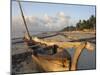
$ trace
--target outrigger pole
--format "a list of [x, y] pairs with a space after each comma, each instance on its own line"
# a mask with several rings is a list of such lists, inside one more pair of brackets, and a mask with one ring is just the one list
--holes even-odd
[[18, 2], [21, 13], [21, 15], [23, 19], [24, 24], [28, 35], [31, 40], [31, 37], [27, 26], [24, 15], [22, 10], [21, 5], [19, 0], [16, 1]]

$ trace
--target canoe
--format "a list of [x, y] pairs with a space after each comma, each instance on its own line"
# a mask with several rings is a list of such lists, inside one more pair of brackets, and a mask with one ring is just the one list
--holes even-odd
[[71, 57], [69, 53], [68, 54], [67, 50], [59, 48], [58, 46], [54, 45], [48, 45], [40, 44], [40, 43], [33, 40], [30, 41], [27, 36], [26, 38], [25, 36], [24, 40], [27, 44], [30, 49], [31, 47], [32, 51], [32, 57], [33, 61], [35, 61], [38, 65], [39, 67], [43, 69], [43, 70], [47, 72], [54, 71], [65, 71], [70, 70], [71, 61]]
[[[77, 69], [77, 65], [78, 63], [79, 57], [81, 53], [84, 49], [85, 48], [87, 48], [88, 51], [93, 51], [94, 49], [94, 47], [91, 43], [87, 42], [51, 42], [45, 41], [36, 37], [32, 37], [31, 39], [26, 35], [25, 34], [24, 40], [29, 48], [32, 50], [32, 58], [39, 66], [41, 68], [45, 71], [47, 72], [52, 71], [62, 71], [75, 70]], [[71, 56], [65, 48], [75, 48], [75, 52], [72, 58]]]

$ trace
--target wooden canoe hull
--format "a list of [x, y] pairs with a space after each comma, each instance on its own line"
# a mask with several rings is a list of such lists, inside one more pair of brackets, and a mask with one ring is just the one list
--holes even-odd
[[[36, 57], [35, 55], [32, 55], [32, 59], [33, 59], [33, 61], [36, 61], [37, 64], [39, 65], [39, 67], [41, 67], [43, 70], [47, 72], [50, 72], [50, 71], [67, 71], [70, 70], [70, 64], [72, 63], [70, 62], [71, 60], [67, 57], [67, 54], [66, 51], [63, 51], [54, 55], [40, 55], [39, 53]], [[63, 52], [64, 52], [64, 53]], [[63, 54], [63, 55], [62, 55]], [[66, 55], [65, 55], [66, 54]]]

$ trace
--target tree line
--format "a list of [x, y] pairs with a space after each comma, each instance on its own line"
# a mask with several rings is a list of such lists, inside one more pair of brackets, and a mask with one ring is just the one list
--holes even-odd
[[75, 26], [68, 26], [61, 31], [69, 31], [82, 30], [86, 29], [89, 30], [95, 30], [96, 26], [96, 17], [93, 15], [92, 15], [88, 18], [90, 19], [84, 20], [79, 20], [79, 22], [77, 22]]

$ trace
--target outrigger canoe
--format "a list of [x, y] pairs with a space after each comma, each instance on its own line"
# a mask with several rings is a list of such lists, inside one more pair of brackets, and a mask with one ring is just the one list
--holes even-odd
[[[94, 50], [93, 44], [92, 46], [89, 42], [51, 42], [45, 41], [36, 37], [33, 37], [30, 39], [27, 34], [26, 34], [24, 38], [24, 40], [28, 46], [30, 49], [31, 47], [32, 53], [32, 58], [39, 66], [40, 67], [44, 70], [43, 71], [49, 72], [52, 71], [63, 71], [76, 70], [77, 68], [77, 63], [80, 55], [83, 49], [86, 48], [90, 51]], [[72, 58], [65, 48], [72, 48], [74, 47], [76, 49], [74, 55], [74, 57]]]

